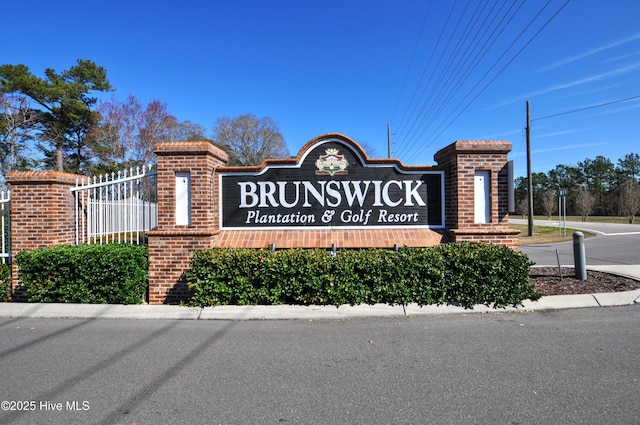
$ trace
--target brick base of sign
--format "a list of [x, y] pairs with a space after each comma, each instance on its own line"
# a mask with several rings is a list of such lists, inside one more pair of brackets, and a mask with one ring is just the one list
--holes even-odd
[[184, 273], [189, 267], [193, 250], [211, 248], [215, 232], [189, 231], [151, 231], [148, 239], [149, 251], [149, 289], [148, 300], [150, 304], [175, 304], [188, 299], [188, 293], [186, 279]]
[[267, 248], [274, 244], [276, 248], [330, 248], [334, 243], [337, 248], [393, 248], [395, 244], [402, 246], [421, 247], [437, 245], [442, 243], [442, 232], [426, 229], [364, 229], [342, 230], [301, 230], [297, 231], [285, 230], [241, 231], [237, 230], [231, 231], [221, 231], [214, 243], [215, 247]]
[[449, 229], [448, 232], [451, 236], [451, 242], [458, 242], [466, 241], [475, 242], [484, 242], [491, 243], [498, 246], [505, 246], [517, 250], [518, 248], [518, 236], [521, 232], [516, 229], [505, 228], [501, 229], [485, 229], [470, 228], [466, 229]]

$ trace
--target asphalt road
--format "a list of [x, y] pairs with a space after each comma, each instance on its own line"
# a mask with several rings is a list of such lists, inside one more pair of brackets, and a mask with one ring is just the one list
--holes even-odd
[[210, 321], [27, 319], [0, 319], [1, 424], [441, 424], [640, 424], [640, 326], [640, 305], [623, 307], [582, 309], [541, 312], [518, 312], [336, 321]]
[[[640, 225], [597, 223], [567, 222], [567, 227], [595, 232], [597, 235], [585, 239], [585, 252], [587, 265], [640, 265]], [[526, 246], [520, 247], [520, 251], [528, 255], [537, 265], [557, 265], [556, 248], [562, 265], [574, 266], [573, 241], [561, 243]], [[555, 221], [536, 221], [536, 224], [552, 226], [558, 226], [557, 220]], [[526, 220], [511, 219], [510, 222], [526, 224]]]

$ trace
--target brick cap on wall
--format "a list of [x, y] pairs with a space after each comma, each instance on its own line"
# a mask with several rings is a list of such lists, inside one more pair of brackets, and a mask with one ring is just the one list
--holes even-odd
[[181, 142], [161, 142], [154, 144], [154, 151], [158, 156], [175, 155], [210, 155], [215, 157], [225, 163], [228, 161], [228, 154], [208, 141], [183, 141]]
[[512, 145], [509, 141], [495, 140], [459, 140], [438, 151], [434, 156], [434, 158], [437, 162], [441, 162], [447, 158], [457, 154], [488, 154], [493, 153], [506, 154], [512, 150]]
[[442, 244], [442, 233], [437, 230], [425, 228], [416, 229], [406, 228], [404, 229], [373, 229], [305, 230], [294, 231], [288, 230], [230, 231], [222, 231], [214, 243], [215, 247], [267, 248], [273, 243], [279, 248], [330, 248], [334, 243], [339, 248], [391, 248], [396, 244], [403, 246], [421, 247]]
[[64, 184], [75, 185], [78, 180], [86, 179], [86, 176], [78, 175], [55, 171], [16, 171], [6, 174], [5, 181], [11, 185], [32, 184]]
[[521, 231], [517, 229], [505, 228], [458, 228], [456, 229], [448, 229], [449, 232], [454, 235], [517, 235], [521, 233]]
[[179, 229], [175, 230], [152, 230], [147, 232], [147, 236], [152, 237], [177, 237], [175, 236], [184, 237], [208, 237], [215, 236], [221, 232], [217, 230], [213, 231], [200, 230]]

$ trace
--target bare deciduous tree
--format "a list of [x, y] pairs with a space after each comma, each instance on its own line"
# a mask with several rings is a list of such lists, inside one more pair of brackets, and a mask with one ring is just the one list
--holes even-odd
[[214, 140], [218, 145], [229, 153], [229, 165], [258, 165], [266, 159], [289, 157], [289, 152], [277, 123], [268, 117], [258, 118], [250, 114], [246, 114], [233, 118], [225, 117], [217, 120], [213, 128]]
[[516, 212], [521, 215], [522, 219], [524, 219], [528, 213], [528, 200], [525, 198], [521, 198], [516, 204]]
[[136, 161], [136, 151], [137, 137], [141, 123], [140, 117], [142, 106], [138, 99], [131, 95], [124, 101], [120, 101], [113, 95], [110, 101], [102, 102], [97, 106], [100, 114], [100, 120], [98, 126], [94, 128], [91, 137], [90, 146], [98, 162], [98, 168], [111, 169], [121, 164], [125, 164]]
[[551, 219], [552, 214], [556, 211], [557, 206], [555, 194], [550, 190], [546, 190], [541, 195], [541, 202], [543, 210], [548, 219]]
[[168, 120], [168, 141], [176, 142], [179, 141], [205, 141], [210, 139], [206, 135], [207, 131], [205, 127], [199, 124], [194, 123], [188, 120], [180, 123], [177, 119], [173, 118], [173, 120]]
[[158, 100], [154, 100], [145, 107], [135, 96], [129, 95], [126, 100], [121, 101], [114, 97], [109, 101], [100, 103], [98, 109], [100, 116], [100, 121], [92, 134], [90, 146], [97, 161], [95, 172], [108, 171], [123, 167], [129, 167], [146, 164], [155, 160], [153, 145], [157, 142], [170, 140], [170, 128], [175, 125], [176, 119], [168, 113], [166, 104]]
[[169, 140], [169, 128], [175, 119], [168, 111], [166, 103], [156, 100], [152, 100], [142, 112], [142, 125], [140, 129], [139, 136], [138, 154], [144, 163], [155, 161], [155, 155], [153, 151], [153, 147], [155, 143], [161, 142]]
[[26, 148], [26, 142], [34, 138], [34, 134], [38, 121], [37, 116], [38, 112], [30, 108], [28, 99], [25, 96], [0, 93], [0, 169], [3, 178], [7, 172], [22, 168], [31, 161], [22, 153]]
[[629, 221], [629, 224], [633, 224], [636, 216], [640, 211], [640, 185], [633, 180], [629, 180], [624, 184], [622, 186], [618, 198], [618, 206], [620, 214], [627, 217]]
[[592, 212], [596, 203], [596, 197], [592, 194], [585, 188], [580, 188], [575, 194], [574, 199], [575, 207], [577, 211], [581, 217], [584, 223], [587, 219], [587, 218]]

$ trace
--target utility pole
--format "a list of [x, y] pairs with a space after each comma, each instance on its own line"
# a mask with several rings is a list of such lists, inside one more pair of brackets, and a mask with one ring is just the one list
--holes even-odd
[[527, 167], [527, 189], [528, 197], [528, 236], [533, 236], [533, 191], [532, 174], [531, 151], [531, 131], [530, 108], [530, 103], [527, 99], [526, 104], [526, 145]]
[[388, 123], [387, 126], [388, 145], [388, 158], [391, 158], [392, 153], [391, 146], [391, 136], [390, 123]]

